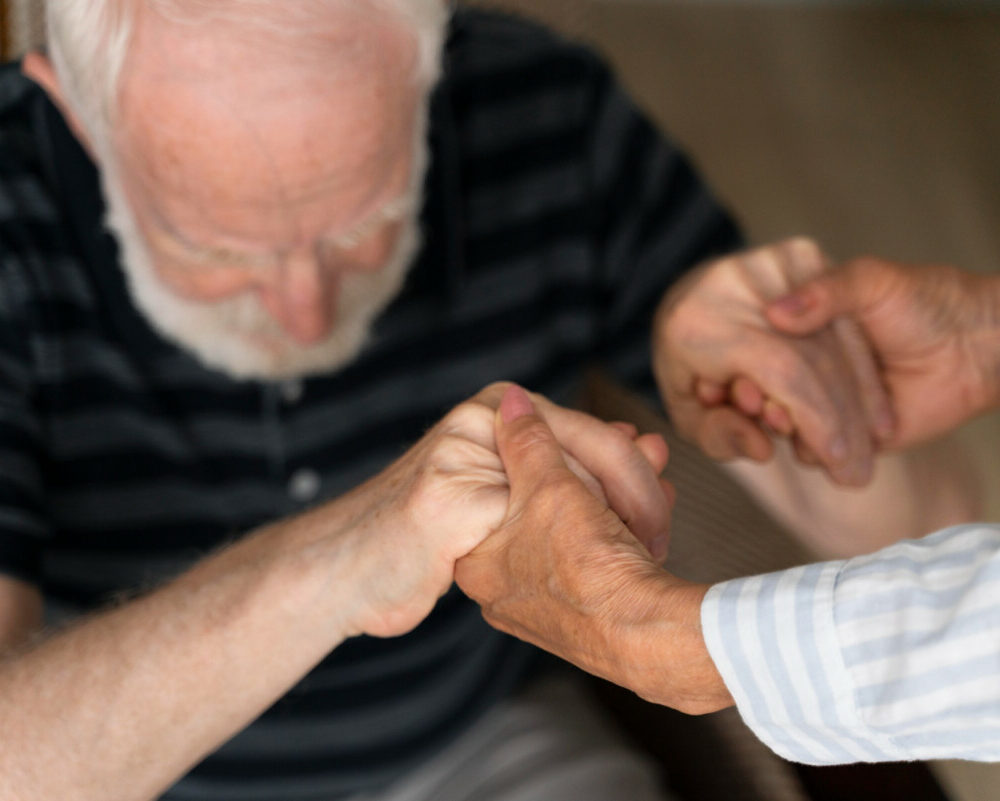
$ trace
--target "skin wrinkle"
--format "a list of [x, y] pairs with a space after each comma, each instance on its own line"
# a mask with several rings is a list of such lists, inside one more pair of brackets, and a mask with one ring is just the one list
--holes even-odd
[[[193, 48], [196, 57], [205, 58], [200, 41], [178, 41], [174, 31], [147, 30], [154, 21], [145, 13], [139, 19], [121, 97], [123, 116], [128, 126], [124, 143], [150, 171], [150, 188], [184, 195], [185, 203], [198, 202], [198, 220], [217, 204], [259, 203], [271, 213], [280, 212], [291, 229], [300, 226], [301, 218], [290, 205], [326, 196], [333, 191], [346, 186], [362, 186], [370, 196], [347, 196], [351, 206], [371, 203], [373, 178], [386, 170], [382, 165], [393, 163], [400, 148], [396, 136], [387, 139], [385, 134], [405, 128], [403, 115], [390, 113], [406, 104], [399, 103], [406, 66], [397, 58], [377, 70], [339, 53], [319, 64], [297, 69], [283, 66], [275, 74], [273, 54], [255, 55], [261, 63], [249, 73], [244, 65], [236, 75], [227, 75], [226, 65], [245, 55], [246, 47], [221, 40], [207, 66], [180, 78], [160, 66], [168, 57], [170, 65], [191, 60], [183, 49]], [[345, 114], [325, 140], [335, 138], [352, 143], [333, 160], [316, 146], [326, 104], [302, 102], [307, 95], [319, 97], [350, 96], [352, 106], [359, 106], [359, 95], [369, 94], [362, 114]], [[244, 167], [246, 159], [218, 159], [229, 147], [261, 156], [249, 180]], [[214, 136], [192, 141], [189, 132], [193, 118], [212, 128]], [[204, 180], [190, 180], [200, 164], [200, 179], [217, 174], [207, 195], [201, 191]], [[379, 40], [399, 51], [398, 35], [379, 34]], [[182, 115], [179, 125], [154, 125], [149, 121]], [[163, 87], [159, 92], [129, 92], [131, 85]], [[293, 153], [293, 161], [277, 164], [276, 152]], [[170, 164], [166, 171], [156, 169], [162, 161]], [[346, 98], [337, 107], [349, 108]], [[227, 102], [226, 98], [239, 98], [239, 102]], [[287, 91], [294, 81], [295, 92]]]
[[[270, 211], [282, 213], [291, 229], [301, 224], [294, 208], [325, 197], [348, 186], [366, 186], [366, 193], [358, 197], [350, 197], [351, 205], [368, 211], [390, 180], [388, 166], [399, 160], [400, 143], [395, 141], [375, 142], [348, 171], [339, 164], [337, 170], [317, 169], [325, 160], [307, 140], [283, 146], [300, 156], [312, 154], [310, 159], [294, 169], [301, 178], [293, 185], [287, 178], [287, 169], [275, 161], [275, 150], [279, 149], [265, 141], [263, 125], [239, 111], [239, 106], [231, 106], [231, 112], [223, 115], [226, 120], [237, 123], [246, 140], [237, 144], [237, 136], [231, 136], [233, 146], [242, 146], [259, 156], [268, 171], [263, 182], [257, 176], [249, 187], [242, 175], [226, 173], [217, 176], [212, 183], [212, 193], [204, 198], [201, 184], [191, 180], [191, 167], [184, 169], [180, 160], [175, 154], [183, 145], [164, 137], [164, 132], [155, 130], [130, 131], [130, 136], [122, 143], [128, 158], [126, 165], [136, 172], [147, 191], [182, 195], [186, 203], [198, 202], [197, 214], [188, 215], [201, 220], [217, 204], [237, 205], [250, 210], [255, 203]], [[377, 127], [387, 130], [408, 130], [403, 118], [379, 120]], [[165, 171], [156, 168], [164, 151], [171, 166]], [[129, 116], [141, 119], [149, 116], [141, 106]], [[350, 228], [360, 214], [341, 222], [341, 227]], [[215, 172], [220, 167], [210, 155], [206, 158]], [[255, 184], [262, 188], [251, 196], [243, 197], [244, 192], [254, 189]], [[360, 140], [348, 131], [340, 133], [343, 138]], [[208, 105], [223, 106], [221, 101], [211, 101]], [[225, 153], [227, 142], [223, 141], [220, 151]], [[380, 176], [373, 182], [371, 175]], [[335, 86], [325, 91], [337, 91]]]

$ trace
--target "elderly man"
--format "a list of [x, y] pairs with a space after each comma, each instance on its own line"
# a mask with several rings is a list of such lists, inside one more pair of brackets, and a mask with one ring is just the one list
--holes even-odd
[[[482, 603], [488, 621], [658, 702], [698, 713], [737, 704], [744, 719], [767, 744], [787, 758], [817, 764], [931, 758], [1000, 760], [1000, 525], [981, 524], [951, 527], [920, 540], [898, 543], [869, 556], [820, 564], [708, 586], [681, 581], [659, 568], [617, 515], [593, 497], [567, 469], [553, 437], [521, 389], [511, 387], [499, 407], [497, 444], [511, 483], [509, 512], [500, 528], [456, 566], [458, 584]], [[890, 446], [902, 447], [935, 435], [975, 415], [1000, 407], [1000, 279], [939, 267], [914, 268], [866, 258], [799, 288], [769, 308], [769, 319], [783, 330], [801, 335], [820, 330], [839, 314], [856, 314], [877, 351], [897, 417]]]
[[[503, 377], [565, 403], [585, 365], [601, 360], [633, 387], [652, 392], [649, 325], [665, 291], [686, 268], [737, 246], [736, 230], [677, 152], [659, 139], [592, 55], [521, 23], [486, 15], [458, 14], [451, 25], [442, 0], [99, 0], [48, 0], [49, 48], [0, 73], [0, 410], [0, 638], [8, 652], [0, 668], [0, 795], [20, 799], [244, 799], [659, 798], [650, 772], [583, 711], [580, 698], [536, 691], [508, 700], [532, 672], [534, 651], [484, 625], [475, 606], [451, 588], [454, 564], [501, 523], [509, 500], [492, 428]], [[879, 389], [867, 409], [854, 391], [866, 374], [860, 360], [827, 331], [811, 339], [767, 339], [794, 361], [792, 370], [747, 375], [774, 406], [761, 421], [786, 417], [803, 432], [802, 448], [844, 483], [862, 483], [869, 473]], [[662, 442], [548, 404], [546, 415], [578, 473], [659, 558], [665, 551], [669, 503], [656, 478], [667, 457]], [[657, 369], [682, 408], [698, 363], [705, 397], [721, 392], [726, 359], [753, 365], [740, 343], [756, 318], [729, 326], [732, 305], [710, 302], [718, 288], [747, 300], [745, 275], [724, 265], [697, 274], [663, 304]], [[678, 415], [710, 439], [734, 435], [754, 456], [765, 456], [759, 421], [743, 424], [740, 403]], [[768, 251], [763, 273], [792, 260], [808, 271], [819, 262], [814, 247], [795, 243]], [[684, 333], [699, 302], [712, 308], [708, 349]], [[840, 420], [819, 421], [807, 412], [825, 400]], [[42, 637], [43, 601], [51, 621], [76, 620]], [[828, 371], [811, 373], [816, 352]]]

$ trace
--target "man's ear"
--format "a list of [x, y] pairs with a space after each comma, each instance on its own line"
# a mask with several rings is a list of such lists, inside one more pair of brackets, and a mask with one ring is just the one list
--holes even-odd
[[28, 52], [22, 59], [22, 73], [28, 77], [44, 89], [47, 94], [63, 115], [74, 134], [88, 151], [92, 152], [89, 138], [83, 125], [68, 105], [65, 98], [60, 81], [51, 60], [40, 51], [34, 50]]
[[48, 57], [38, 50], [32, 50], [25, 54], [22, 61], [22, 72], [43, 88], [54, 102], [62, 107], [64, 103], [62, 89], [53, 64]]

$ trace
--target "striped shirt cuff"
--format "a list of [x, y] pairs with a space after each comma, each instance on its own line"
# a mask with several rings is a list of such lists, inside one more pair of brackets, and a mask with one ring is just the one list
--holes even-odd
[[834, 592], [844, 561], [806, 566], [776, 573], [725, 582], [712, 587], [702, 604], [702, 624], [707, 647], [748, 726], [769, 748], [788, 760], [817, 765], [906, 759], [905, 754], [890, 739], [868, 727], [859, 716], [854, 685], [841, 652], [834, 615]]

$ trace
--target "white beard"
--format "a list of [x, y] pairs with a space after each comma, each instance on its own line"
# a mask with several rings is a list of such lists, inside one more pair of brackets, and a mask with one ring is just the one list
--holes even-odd
[[394, 250], [386, 264], [377, 271], [344, 274], [336, 296], [333, 327], [325, 340], [305, 346], [290, 339], [252, 293], [206, 303], [189, 300], [171, 291], [156, 275], [153, 263], [113, 169], [104, 170], [104, 192], [108, 209], [106, 225], [117, 238], [132, 300], [162, 336], [191, 352], [207, 367], [217, 369], [236, 379], [282, 380], [335, 371], [353, 360], [366, 343], [374, 320], [398, 294], [421, 243], [419, 222], [420, 194], [428, 155], [422, 148], [414, 161], [414, 178], [411, 184], [412, 203]]

